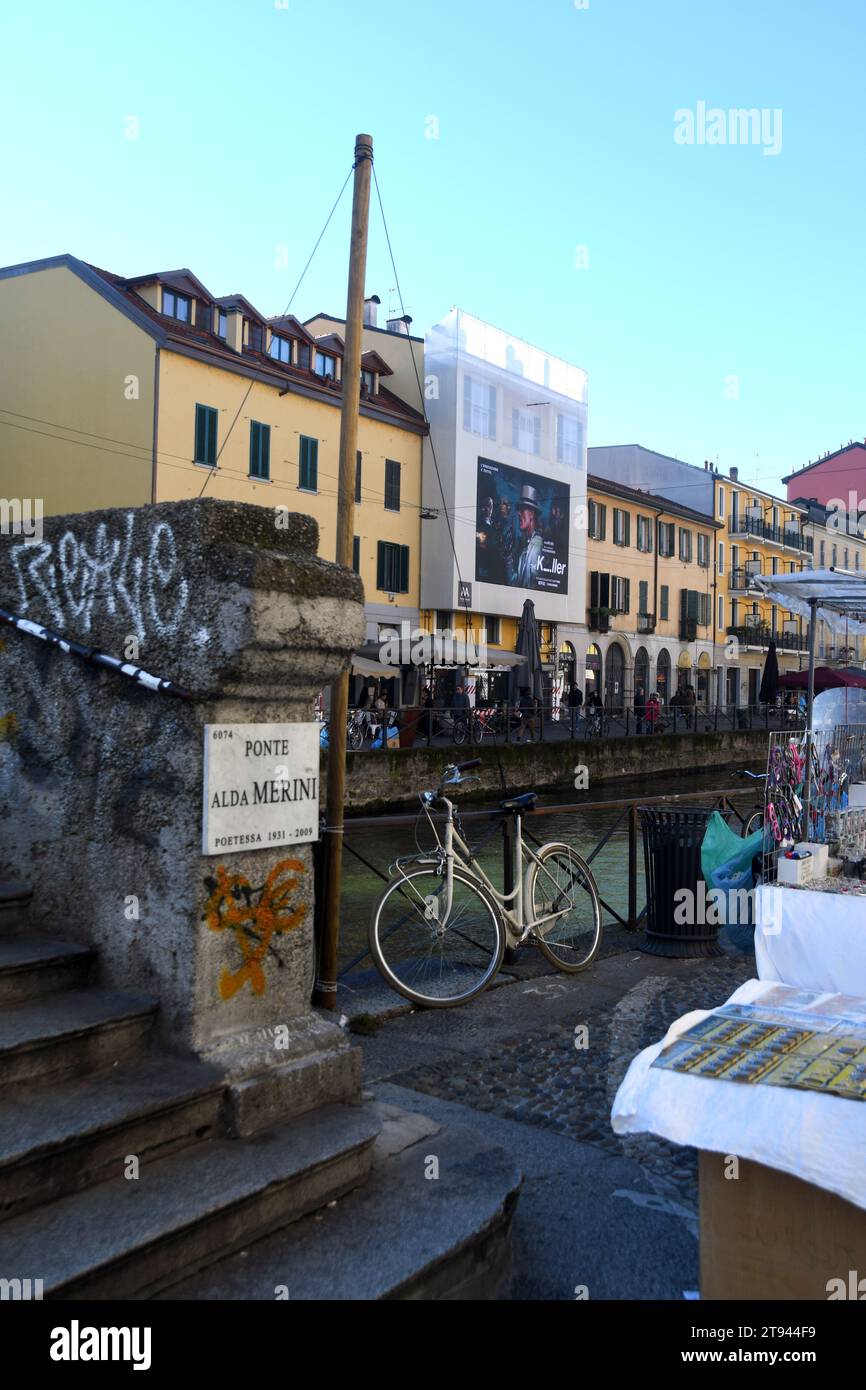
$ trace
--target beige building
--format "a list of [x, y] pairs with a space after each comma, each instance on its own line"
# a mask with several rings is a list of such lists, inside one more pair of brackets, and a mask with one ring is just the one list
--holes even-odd
[[[4, 365], [0, 397], [0, 495], [41, 500], [46, 515], [207, 495], [312, 515], [320, 525], [320, 554], [335, 556], [338, 463], [344, 342], [333, 326], [311, 331], [292, 316], [264, 317], [242, 294], [215, 297], [189, 269], [123, 278], [67, 255], [0, 270], [0, 344]], [[363, 356], [356, 474], [355, 565], [364, 581], [369, 636], [376, 636], [380, 623], [419, 618], [422, 415], [391, 388], [395, 373], [388, 360], [386, 333]]]

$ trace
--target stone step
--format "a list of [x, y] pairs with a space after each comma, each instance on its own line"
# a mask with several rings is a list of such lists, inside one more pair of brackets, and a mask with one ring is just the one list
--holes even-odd
[[141, 1165], [216, 1134], [223, 1087], [222, 1074], [196, 1061], [161, 1055], [134, 1065], [115, 1066], [101, 1072], [30, 1087], [13, 1087], [0, 1091], [0, 1220], [122, 1173], [128, 1156], [134, 1155]]
[[6, 880], [0, 882], [0, 936], [29, 930], [29, 906], [32, 896], [32, 890], [29, 885]]
[[138, 1180], [119, 1177], [27, 1212], [0, 1225], [0, 1278], [42, 1278], [45, 1298], [126, 1298], [152, 1295], [338, 1197], [364, 1180], [369, 1168], [371, 1147], [381, 1125], [369, 1106], [331, 1106], [297, 1117], [282, 1127], [247, 1140], [212, 1140], [143, 1166]]
[[95, 989], [76, 989], [4, 1007], [0, 1012], [0, 1086], [76, 1075], [130, 1059], [142, 1060], [146, 1053], [157, 1002], [150, 998]]
[[161, 1293], [160, 1298], [174, 1300], [392, 1300], [493, 1299], [509, 1277], [511, 1265], [510, 1226], [523, 1176], [512, 1158], [472, 1129], [450, 1125], [443, 1129], [423, 1116], [380, 1105], [383, 1130], [374, 1148], [372, 1172], [366, 1183], [329, 1208], [306, 1218]]
[[96, 953], [90, 948], [27, 934], [0, 936], [0, 1006], [86, 984]]

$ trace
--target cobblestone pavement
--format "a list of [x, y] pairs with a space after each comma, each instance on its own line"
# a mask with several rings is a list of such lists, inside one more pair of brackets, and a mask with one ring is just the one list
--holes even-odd
[[578, 1021], [588, 1028], [587, 1047], [578, 1051], [575, 1045], [575, 1024], [572, 1020], [525, 1033], [501, 1037], [491, 1046], [479, 1047], [464, 1055], [445, 1057], [393, 1075], [389, 1079], [402, 1086], [508, 1118], [545, 1127], [639, 1162], [658, 1197], [679, 1205], [682, 1215], [696, 1216], [696, 1152], [650, 1135], [616, 1137], [610, 1127], [610, 1110], [617, 1089], [635, 1053], [662, 1037], [674, 1020], [690, 1010], [720, 1006], [739, 985], [755, 975], [754, 956], [730, 955], [686, 964], [692, 968], [678, 977], [664, 972], [673, 963], [658, 961], [659, 973], [647, 973], [615, 1003], [606, 1002], [586, 1009]]

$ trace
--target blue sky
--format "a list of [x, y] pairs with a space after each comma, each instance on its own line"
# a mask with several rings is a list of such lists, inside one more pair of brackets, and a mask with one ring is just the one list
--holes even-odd
[[[777, 491], [781, 473], [866, 432], [863, 347], [866, 114], [861, 94], [866, 5], [855, 0], [593, 0], [582, 10], [571, 0], [364, 0], [190, 0], [74, 5], [49, 2], [6, 9], [4, 81], [0, 93], [5, 203], [0, 229], [0, 264], [68, 251], [125, 275], [189, 265], [215, 294], [243, 291], [264, 313], [281, 313], [351, 163], [354, 134], [369, 130], [406, 305], [420, 333], [455, 304], [588, 369], [590, 444], [637, 442], [700, 464], [707, 457]], [[760, 145], [676, 144], [674, 112], [706, 107], [781, 110], [781, 151], [768, 156]], [[300, 315], [344, 311], [349, 190], [292, 308]], [[375, 207], [366, 284], [390, 308], [394, 280]]]

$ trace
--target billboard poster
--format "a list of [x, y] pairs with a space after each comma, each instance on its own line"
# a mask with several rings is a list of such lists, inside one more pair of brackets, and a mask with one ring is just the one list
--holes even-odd
[[569, 485], [483, 458], [478, 458], [475, 581], [564, 595], [568, 593]]

